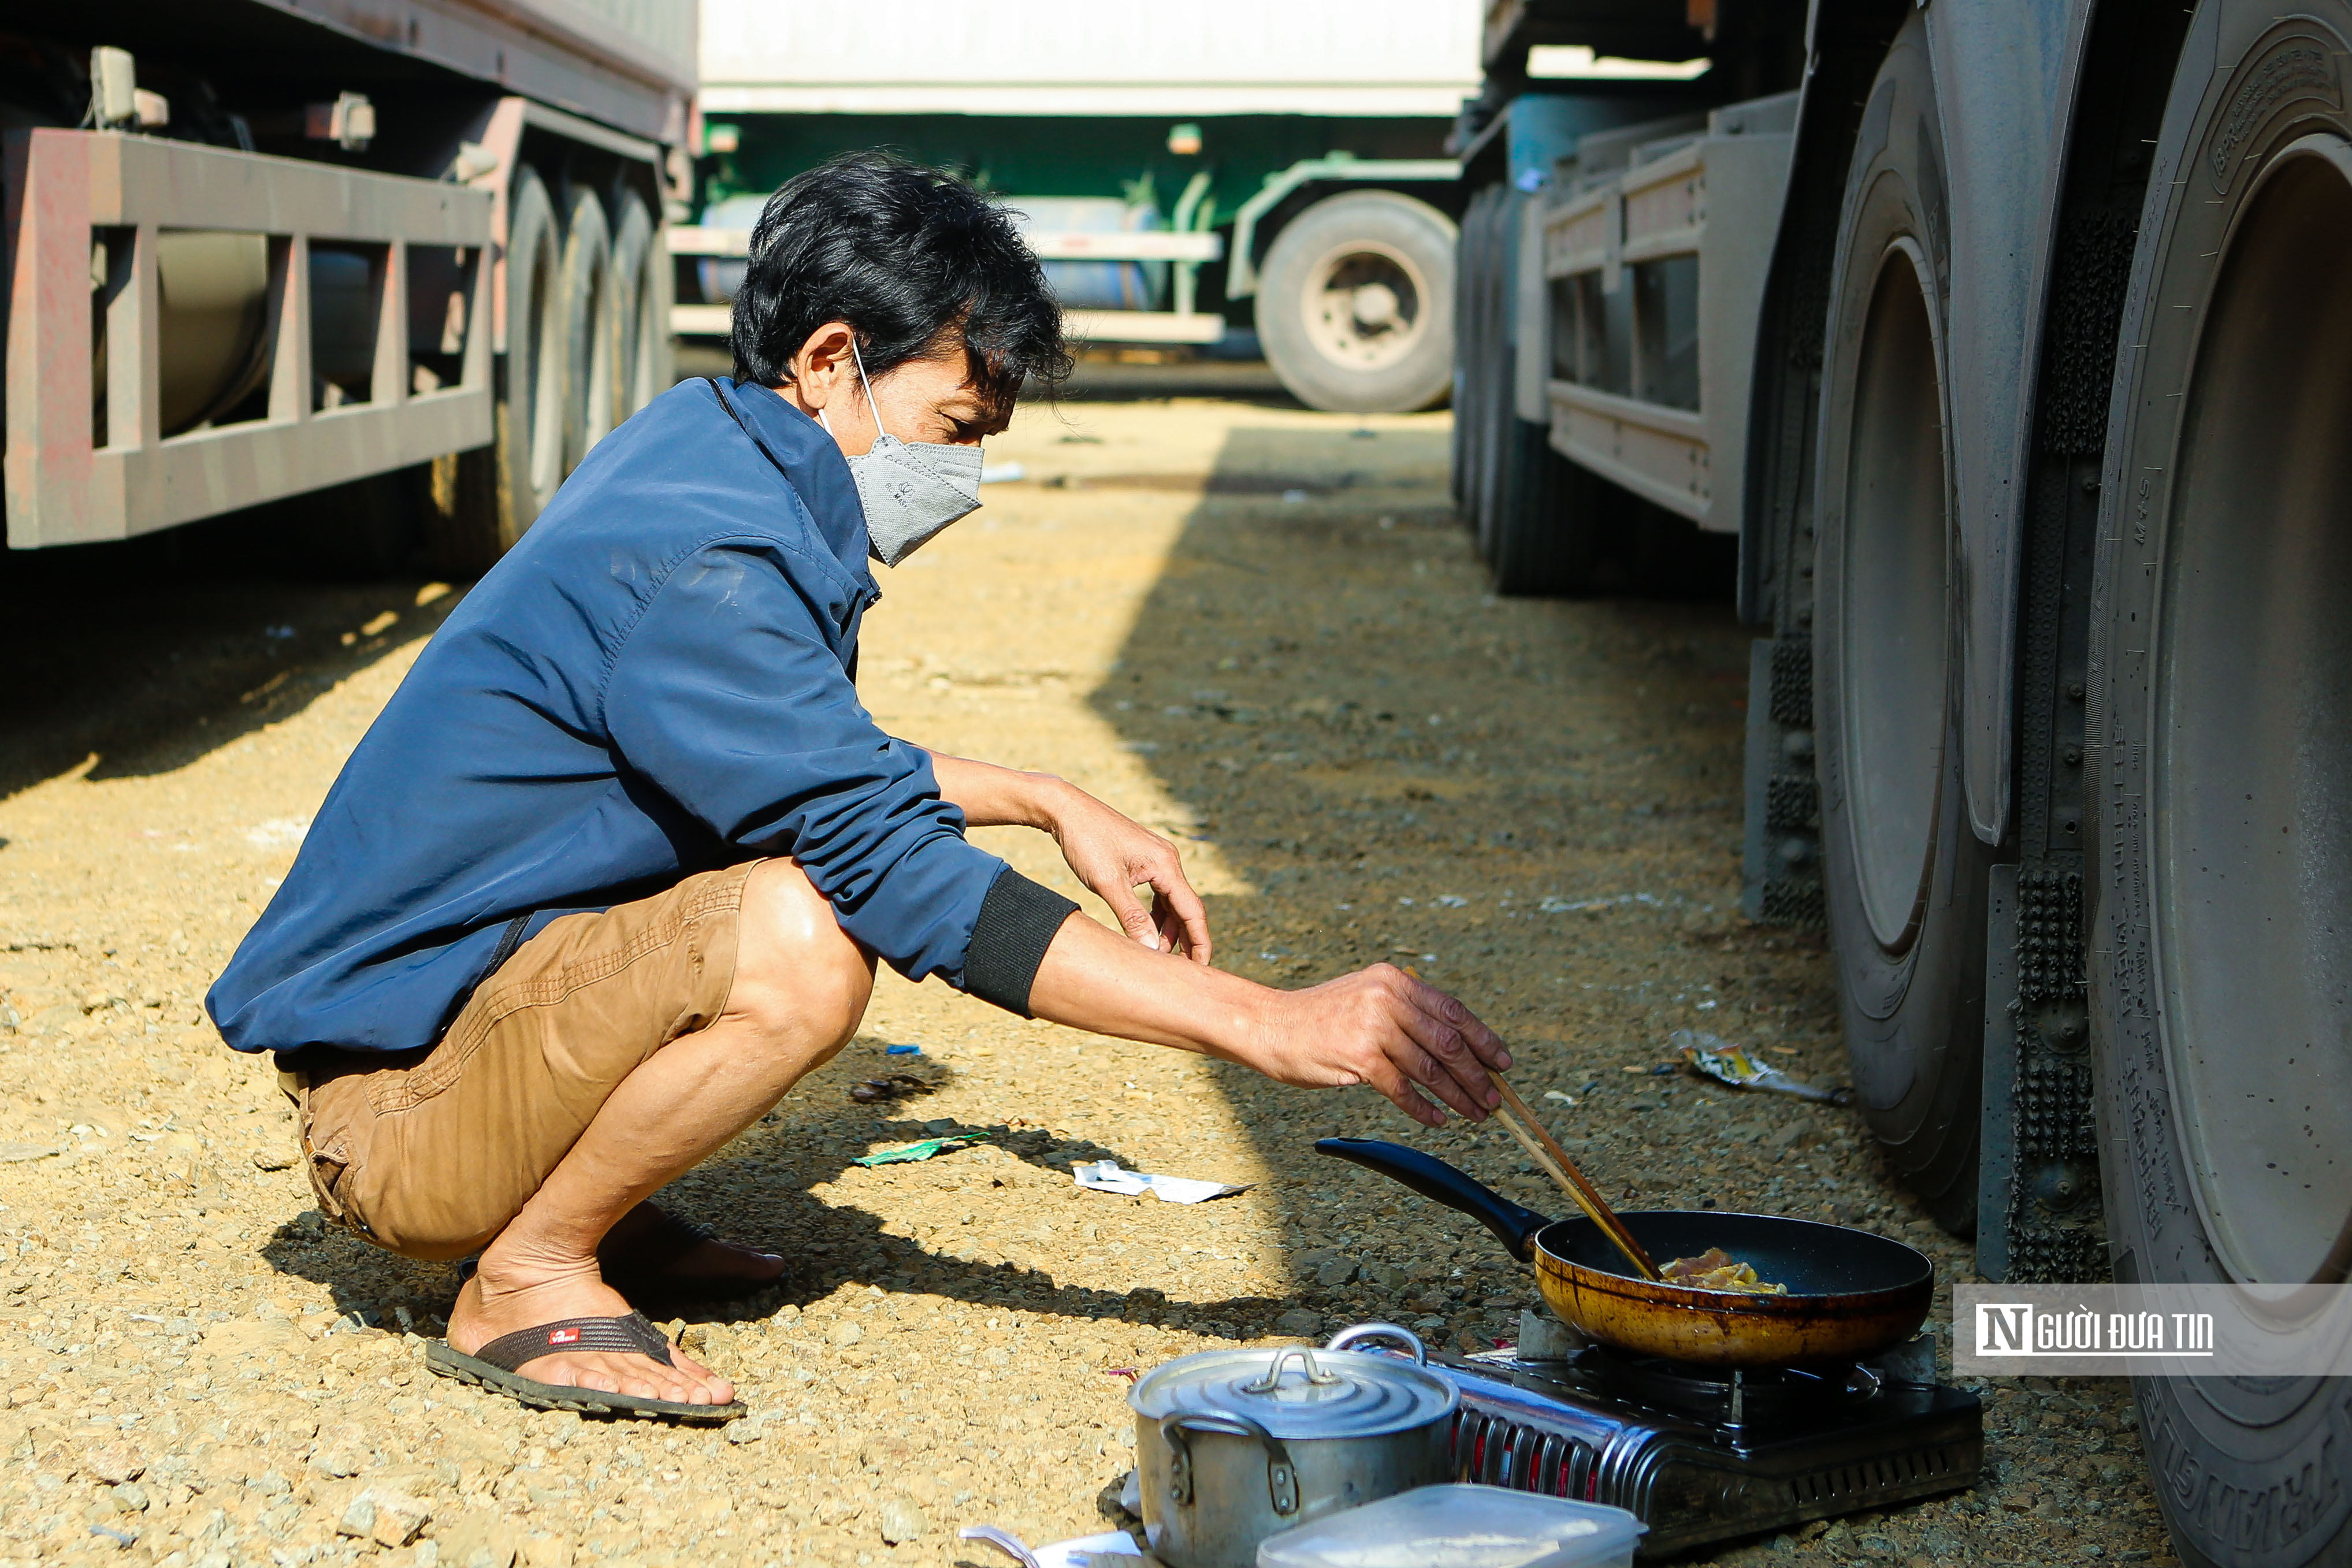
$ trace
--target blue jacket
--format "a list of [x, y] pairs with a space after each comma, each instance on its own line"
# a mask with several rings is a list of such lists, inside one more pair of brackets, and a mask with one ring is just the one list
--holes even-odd
[[[525, 938], [562, 913], [608, 908], [757, 855], [792, 856], [832, 903], [845, 930], [910, 979], [937, 974], [965, 986], [975, 931], [1004, 863], [965, 841], [961, 812], [940, 799], [926, 753], [880, 731], [853, 687], [859, 621], [877, 598], [862, 510], [846, 463], [830, 436], [772, 391], [722, 382], [739, 421], [698, 379], [673, 388], [596, 446], [517, 547], [480, 581], [436, 633], [341, 772], [284, 883], [206, 998], [213, 1019], [236, 1049], [292, 1051], [314, 1044], [388, 1053], [432, 1045], [489, 968], [511, 921]], [[1012, 966], [1018, 987], [988, 999], [1021, 1008], [1042, 951], [1033, 883]]]

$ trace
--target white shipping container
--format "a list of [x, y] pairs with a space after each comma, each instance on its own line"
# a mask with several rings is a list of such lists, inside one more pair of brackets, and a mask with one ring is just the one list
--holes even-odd
[[702, 0], [700, 104], [706, 112], [965, 113], [1014, 115], [1191, 115], [1300, 113], [1337, 116], [1451, 116], [1480, 85], [1481, 7], [1477, 0], [1194, 0], [1174, 5], [1138, 0], [871, 0], [848, 7], [810, 0]]

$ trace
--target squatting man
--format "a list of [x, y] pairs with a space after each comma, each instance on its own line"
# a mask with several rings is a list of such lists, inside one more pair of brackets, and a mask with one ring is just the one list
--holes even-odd
[[[878, 959], [1024, 1016], [1220, 1058], [1297, 1087], [1372, 1086], [1424, 1124], [1486, 1113], [1508, 1056], [1459, 1001], [1385, 964], [1292, 993], [1216, 971], [1205, 913], [1170, 843], [1061, 779], [931, 752], [877, 729], [854, 688], [860, 620], [879, 596], [867, 558], [894, 565], [978, 504], [982, 439], [1006, 427], [1018, 388], [1068, 374], [1060, 316], [1039, 268], [1004, 214], [954, 177], [870, 153], [837, 160], [785, 185], [761, 213], [732, 321], [734, 375], [682, 382], [597, 445], [526, 535], [444, 623], [341, 772], [285, 882], [209, 995], [208, 1008], [235, 1049], [275, 1052], [322, 1213], [376, 1245], [421, 1260], [478, 1257], [427, 1360], [434, 1370], [536, 1404], [708, 1422], [740, 1413], [730, 1384], [668, 1342], [630, 1302], [749, 1293], [782, 1274], [783, 1258], [707, 1235], [648, 1199], [729, 1142], [854, 1036]], [[1116, 931], [966, 840], [967, 827], [1000, 824], [1043, 830], [1124, 929]]]

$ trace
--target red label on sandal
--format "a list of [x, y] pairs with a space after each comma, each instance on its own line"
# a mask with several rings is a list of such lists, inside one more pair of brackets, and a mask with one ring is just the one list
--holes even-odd
[[581, 1331], [575, 1328], [551, 1330], [548, 1337], [549, 1345], [564, 1345], [577, 1342], [581, 1337]]

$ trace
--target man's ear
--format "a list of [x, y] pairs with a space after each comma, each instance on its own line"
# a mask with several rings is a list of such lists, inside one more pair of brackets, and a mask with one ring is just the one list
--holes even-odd
[[854, 331], [846, 322], [838, 321], [823, 323], [807, 339], [790, 363], [800, 402], [810, 410], [824, 409], [855, 394], [856, 374], [853, 353]]

